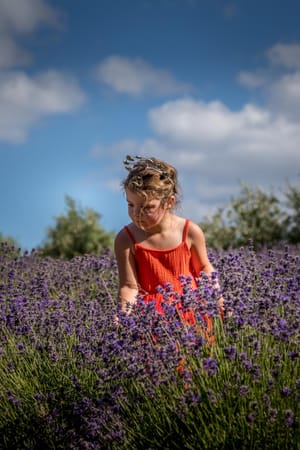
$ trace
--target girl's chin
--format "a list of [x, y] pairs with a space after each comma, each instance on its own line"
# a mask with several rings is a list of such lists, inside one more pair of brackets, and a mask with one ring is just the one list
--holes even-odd
[[151, 229], [152, 227], [152, 225], [148, 223], [140, 222], [135, 222], [135, 224], [136, 226], [144, 231], [147, 231]]
[[136, 223], [136, 226], [141, 229], [146, 231], [147, 229], [148, 231], [149, 227], [147, 224], [140, 223]]

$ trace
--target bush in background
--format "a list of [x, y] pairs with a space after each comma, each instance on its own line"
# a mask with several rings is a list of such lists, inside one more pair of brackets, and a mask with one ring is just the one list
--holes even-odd
[[66, 196], [67, 213], [56, 217], [56, 224], [48, 229], [46, 242], [38, 249], [45, 256], [50, 256], [56, 258], [61, 258], [70, 259], [78, 255], [91, 254], [99, 254], [102, 249], [111, 248], [113, 244], [113, 233], [105, 231], [101, 226], [99, 222], [101, 215], [89, 207], [85, 209], [79, 207], [74, 200], [70, 196]]
[[208, 246], [214, 248], [221, 248], [225, 249], [234, 248], [247, 245], [250, 238], [256, 248], [264, 246], [270, 247], [281, 242], [290, 243], [294, 244], [300, 242], [300, 187], [294, 186], [289, 184], [284, 192], [284, 200], [280, 201], [276, 195], [272, 192], [266, 192], [258, 186], [252, 188], [242, 183], [240, 191], [236, 198], [232, 199], [227, 206], [221, 208], [210, 218], [206, 218], [199, 223], [205, 234]]

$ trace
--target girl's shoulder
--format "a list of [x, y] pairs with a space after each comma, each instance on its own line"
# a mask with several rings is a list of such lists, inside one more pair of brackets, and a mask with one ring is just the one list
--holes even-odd
[[124, 227], [119, 231], [115, 237], [114, 244], [115, 242], [115, 248], [119, 249], [122, 248], [126, 248], [131, 247], [132, 243], [132, 238], [131, 240], [130, 235], [126, 229], [126, 227], [130, 230], [130, 225], [127, 225], [129, 226]]
[[187, 240], [189, 247], [194, 244], [198, 243], [204, 239], [204, 234], [202, 230], [199, 225], [188, 218], [186, 218], [178, 216], [174, 216], [175, 218], [175, 227], [177, 228], [178, 232], [182, 234], [184, 240], [188, 239]]
[[204, 234], [203, 231], [200, 226], [196, 223], [190, 220], [189, 219], [188, 233], [188, 237], [190, 240], [192, 242], [205, 239], [204, 238]]
[[189, 219], [187, 219], [189, 223], [189, 230], [191, 230], [193, 232], [203, 232], [200, 226], [195, 222]]

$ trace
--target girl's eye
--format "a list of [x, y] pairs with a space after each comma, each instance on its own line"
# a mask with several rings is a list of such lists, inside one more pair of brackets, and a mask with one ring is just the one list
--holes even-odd
[[148, 205], [150, 206], [145, 206], [143, 209], [143, 211], [150, 212], [148, 211], [153, 211], [155, 208], [155, 206], [153, 205]]

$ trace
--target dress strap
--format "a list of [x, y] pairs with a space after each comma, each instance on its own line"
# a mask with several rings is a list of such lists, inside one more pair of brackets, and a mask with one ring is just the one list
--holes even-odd
[[133, 243], [134, 244], [136, 244], [136, 241], [133, 235], [128, 226], [125, 226], [124, 228], [127, 232]]
[[184, 228], [183, 233], [183, 242], [186, 242], [186, 240], [188, 232], [189, 222], [190, 222], [189, 219], [186, 219]]

